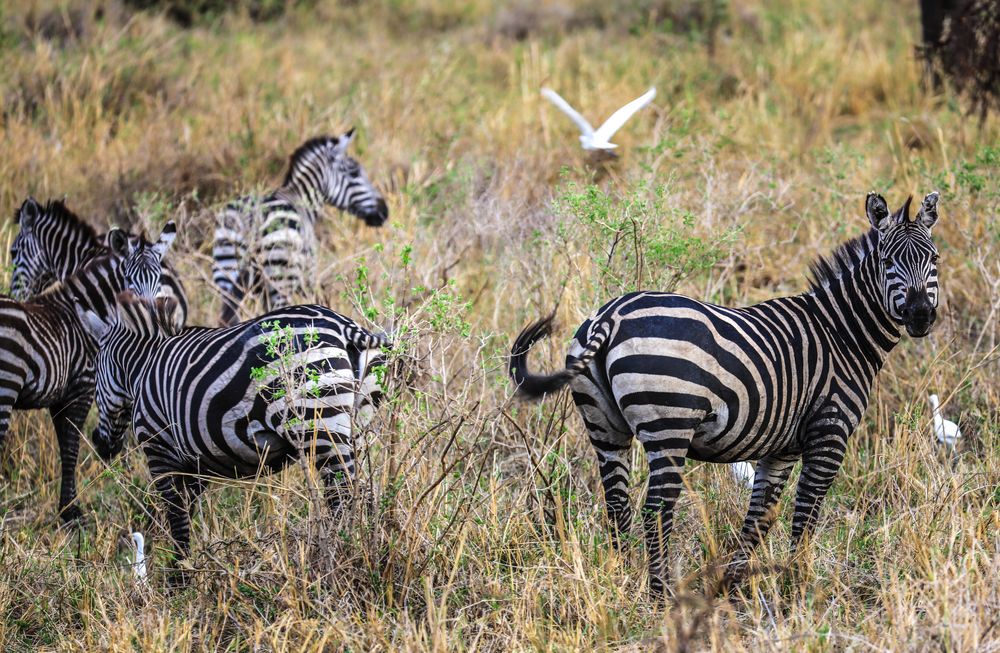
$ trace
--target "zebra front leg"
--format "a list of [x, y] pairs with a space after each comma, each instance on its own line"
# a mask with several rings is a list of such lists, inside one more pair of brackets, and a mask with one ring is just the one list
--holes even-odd
[[640, 436], [648, 457], [650, 472], [647, 495], [642, 514], [646, 545], [649, 558], [649, 587], [651, 596], [661, 600], [668, 585], [668, 570], [667, 559], [668, 541], [673, 525], [674, 509], [683, 487], [682, 473], [690, 438], [664, 438], [657, 440], [648, 440]]
[[786, 485], [791, 472], [800, 456], [796, 454], [779, 454], [762, 458], [757, 464], [754, 485], [747, 514], [744, 521], [737, 549], [725, 573], [720, 591], [726, 591], [740, 584], [746, 577], [750, 555], [766, 536], [776, 516], [776, 506]]
[[80, 436], [93, 399], [93, 393], [89, 392], [84, 395], [50, 408], [50, 413], [56, 434], [60, 452], [61, 474], [59, 505], [60, 517], [65, 524], [81, 519], [83, 512], [76, 502], [76, 472], [78, 460]]
[[792, 556], [796, 554], [802, 542], [810, 536], [815, 527], [823, 501], [841, 466], [846, 448], [846, 431], [836, 427], [831, 430], [828, 425], [823, 434], [811, 438], [803, 455], [803, 464], [797, 486], [791, 537]]

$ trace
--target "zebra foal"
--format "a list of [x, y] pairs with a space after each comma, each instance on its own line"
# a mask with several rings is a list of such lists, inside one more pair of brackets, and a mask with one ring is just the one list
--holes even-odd
[[356, 160], [345, 153], [355, 134], [353, 129], [338, 137], [326, 136], [312, 138], [295, 150], [290, 159], [288, 171], [281, 187], [264, 197], [247, 196], [230, 203], [217, 216], [213, 248], [213, 280], [222, 295], [220, 325], [227, 326], [237, 322], [239, 305], [247, 294], [260, 295], [267, 310], [287, 305], [293, 295], [304, 290], [306, 275], [314, 273], [316, 248], [315, 223], [323, 207], [327, 204], [354, 214], [370, 226], [381, 226], [388, 218], [388, 206]]
[[97, 361], [97, 401], [100, 421], [92, 436], [96, 451], [107, 461], [120, 453], [128, 425], [132, 425], [166, 509], [170, 530], [181, 558], [190, 550], [190, 502], [203, 490], [205, 477], [242, 478], [278, 471], [303, 454], [310, 453], [326, 485], [331, 508], [338, 508], [355, 476], [354, 432], [368, 423], [381, 397], [374, 370], [384, 362], [380, 349], [388, 341], [325, 307], [309, 305], [287, 307], [228, 328], [189, 327], [180, 331], [170, 318], [173, 308], [170, 298], [145, 299], [128, 292], [120, 295], [117, 310], [104, 317], [88, 311], [82, 316], [101, 345]]
[[[131, 286], [150, 295], [159, 288], [159, 253], [165, 250], [173, 236], [172, 223], [154, 249], [130, 248], [127, 235], [116, 229], [109, 234], [110, 247], [107, 252], [93, 258], [74, 274], [26, 302], [0, 297], [0, 350], [3, 354], [0, 370], [0, 448], [4, 444], [13, 410], [47, 408], [51, 415], [60, 451], [61, 475], [59, 511], [63, 521], [77, 520], [83, 513], [76, 504], [76, 469], [79, 450], [79, 436], [94, 399], [95, 383], [93, 363], [97, 353], [97, 343], [81, 322], [77, 310], [80, 306], [95, 315], [106, 316], [113, 312], [117, 293]], [[155, 267], [155, 279], [137, 271]], [[51, 205], [49, 209], [61, 214], [69, 210]], [[18, 235], [19, 247], [25, 247], [26, 240]], [[59, 215], [59, 220], [77, 218], [70, 215]]]
[[578, 328], [563, 370], [550, 375], [531, 374], [526, 364], [530, 345], [552, 333], [551, 316], [524, 329], [513, 345], [508, 369], [522, 396], [535, 399], [569, 385], [597, 455], [614, 545], [631, 527], [632, 513], [628, 497], [629, 452], [634, 438], [643, 444], [650, 468], [647, 497], [642, 512], [652, 594], [661, 596], [667, 584], [666, 550], [686, 458], [723, 463], [758, 459], [751, 499], [736, 552], [726, 572], [724, 588], [743, 580], [750, 555], [766, 534], [774, 517], [773, 510], [797, 461], [802, 460], [792, 524], [793, 550], [815, 526], [822, 502], [843, 461], [848, 439], [867, 407], [875, 377], [904, 330], [912, 337], [926, 336], [935, 321], [938, 302], [937, 251], [930, 232], [937, 219], [938, 193], [927, 194], [911, 221], [909, 200], [892, 214], [882, 196], [870, 192], [865, 203], [871, 229], [814, 263], [810, 290], [802, 295], [778, 298], [744, 308], [719, 307], [673, 293], [636, 292], [611, 300]]

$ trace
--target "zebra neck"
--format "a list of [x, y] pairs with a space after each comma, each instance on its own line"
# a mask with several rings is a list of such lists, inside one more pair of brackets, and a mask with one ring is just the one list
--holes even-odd
[[291, 202], [299, 211], [314, 221], [319, 212], [327, 202], [323, 186], [324, 179], [316, 174], [316, 170], [308, 169], [294, 169], [291, 178], [278, 192], [278, 196]]
[[129, 393], [130, 399], [134, 401], [137, 394], [139, 377], [144, 364], [150, 357], [158, 342], [154, 337], [134, 335], [118, 343], [116, 359], [127, 381], [127, 392]]
[[90, 263], [101, 256], [108, 254], [108, 250], [104, 247], [95, 243], [81, 243], [80, 248], [67, 248], [67, 256], [62, 270], [60, 270], [58, 276], [59, 280], [65, 280]]
[[814, 316], [832, 337], [834, 344], [848, 360], [856, 360], [855, 371], [863, 373], [869, 383], [873, 381], [888, 355], [901, 338], [900, 328], [886, 311], [883, 305], [875, 256], [867, 256], [855, 268], [809, 294], [814, 303]]

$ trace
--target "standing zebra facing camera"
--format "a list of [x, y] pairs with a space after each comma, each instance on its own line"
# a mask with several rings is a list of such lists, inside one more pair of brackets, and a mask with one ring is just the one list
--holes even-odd
[[[109, 234], [101, 237], [87, 224], [66, 208], [62, 201], [50, 201], [43, 207], [35, 199], [28, 197], [14, 215], [14, 220], [19, 226], [19, 232], [11, 247], [12, 277], [10, 294], [21, 302], [41, 292], [52, 283], [64, 281], [96, 258], [109, 255]], [[176, 273], [163, 258], [160, 253], [160, 286], [153, 295], [175, 297], [181, 322], [186, 322], [188, 307], [185, 291]], [[156, 245], [146, 240], [143, 236], [126, 233], [129, 248], [153, 257]], [[172, 223], [164, 229], [174, 229]]]
[[[126, 234], [117, 229], [109, 232], [109, 251], [92, 259], [74, 274], [25, 302], [0, 297], [0, 351], [4, 352], [0, 372], [0, 447], [5, 442], [12, 410], [47, 408], [51, 415], [60, 451], [61, 475], [59, 509], [62, 519], [68, 522], [81, 516], [82, 512], [76, 504], [76, 470], [79, 448], [79, 436], [94, 399], [95, 385], [94, 371], [97, 343], [80, 321], [77, 309], [81, 307], [95, 315], [107, 316], [113, 313], [117, 294], [130, 286], [151, 296], [159, 287], [159, 257], [173, 238], [172, 222], [165, 229], [160, 241], [151, 248], [131, 248]], [[63, 206], [53, 209], [65, 220], [78, 220]], [[152, 276], [144, 271], [154, 268]]]
[[316, 251], [315, 223], [324, 205], [330, 205], [353, 214], [370, 226], [379, 227], [388, 219], [388, 207], [383, 197], [370, 181], [361, 165], [345, 153], [354, 136], [354, 128], [339, 137], [327, 136], [312, 138], [295, 150], [290, 159], [288, 171], [281, 187], [264, 197], [247, 196], [230, 203], [218, 214], [213, 249], [213, 280], [222, 295], [221, 326], [227, 326], [237, 322], [240, 303], [247, 294], [261, 295], [266, 311], [288, 305], [293, 295], [304, 290], [306, 277], [315, 273]]
[[814, 262], [811, 289], [802, 295], [778, 298], [744, 308], [719, 307], [673, 293], [636, 292], [612, 300], [581, 325], [567, 355], [565, 369], [550, 375], [531, 374], [526, 366], [529, 347], [552, 332], [552, 316], [525, 328], [513, 345], [509, 370], [522, 396], [535, 399], [569, 384], [597, 455], [614, 543], [630, 531], [632, 516], [628, 493], [630, 449], [634, 438], [645, 448], [650, 469], [647, 498], [642, 511], [652, 595], [662, 595], [668, 583], [666, 552], [686, 459], [724, 463], [759, 459], [750, 503], [736, 553], [726, 572], [722, 590], [735, 586], [746, 577], [749, 556], [766, 534], [775, 516], [773, 510], [797, 461], [802, 460], [792, 524], [793, 551], [814, 528], [823, 499], [842, 465], [848, 439], [866, 411], [875, 377], [904, 331], [915, 338], [927, 335], [935, 321], [938, 302], [937, 253], [930, 231], [937, 219], [938, 193], [926, 195], [914, 220], [910, 220], [910, 199], [893, 214], [881, 196], [871, 192], [865, 202], [872, 230], [841, 245], [831, 256]]
[[124, 292], [110, 317], [88, 312], [81, 315], [101, 345], [96, 365], [99, 424], [92, 437], [97, 453], [107, 461], [121, 452], [127, 428], [131, 425], [147, 458], [153, 481], [165, 504], [170, 530], [181, 558], [190, 550], [190, 504], [203, 490], [205, 477], [244, 478], [277, 471], [302, 455], [310, 454], [327, 488], [329, 503], [336, 512], [351, 488], [355, 473], [355, 435], [370, 421], [382, 395], [377, 380], [378, 369], [385, 361], [380, 349], [389, 342], [325, 307], [309, 305], [287, 307], [228, 328], [189, 327], [181, 331], [172, 321], [173, 301], [166, 297], [153, 301]]

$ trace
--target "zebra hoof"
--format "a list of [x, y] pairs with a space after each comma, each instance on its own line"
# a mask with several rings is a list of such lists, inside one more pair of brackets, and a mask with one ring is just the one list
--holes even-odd
[[169, 589], [176, 591], [182, 590], [186, 588], [190, 585], [191, 575], [186, 569], [180, 568], [174, 568], [166, 571], [166, 583]]
[[84, 520], [84, 514], [82, 510], [78, 505], [73, 504], [63, 508], [60, 512], [60, 517], [63, 527], [75, 528], [81, 524]]

